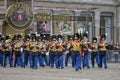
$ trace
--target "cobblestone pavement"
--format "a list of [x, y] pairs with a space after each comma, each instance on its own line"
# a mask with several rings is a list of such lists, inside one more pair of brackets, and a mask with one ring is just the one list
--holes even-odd
[[88, 69], [84, 68], [86, 69], [82, 69], [76, 72], [71, 66], [67, 67], [66, 67], [63, 69], [58, 69], [54, 68], [52, 69], [48, 67], [40, 68], [36, 69], [38, 70], [31, 69], [28, 67], [24, 68], [16, 67], [18, 68], [13, 68], [5, 67], [7, 68], [0, 67], [0, 80], [120, 80], [120, 63], [109, 63], [108, 65], [108, 69], [103, 69], [105, 68], [100, 69], [96, 67], [94, 69], [92, 68]]

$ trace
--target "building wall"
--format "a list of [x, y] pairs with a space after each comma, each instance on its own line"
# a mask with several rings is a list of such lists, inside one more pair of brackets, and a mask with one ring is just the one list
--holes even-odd
[[[119, 2], [120, 4], [120, 0], [34, 0], [34, 3], [33, 0], [32, 1], [33, 3], [32, 7], [34, 12], [34, 9], [38, 8], [42, 9], [41, 8], [45, 9], [48, 8], [53, 9], [55, 8], [69, 10], [76, 10], [80, 11], [81, 10], [85, 10], [85, 11], [91, 8], [97, 8], [96, 10], [92, 10], [95, 14], [95, 36], [99, 36], [97, 37], [101, 36], [99, 35], [100, 29], [99, 31], [100, 27], [100, 16], [102, 12], [108, 12], [113, 13], [114, 17], [114, 23], [113, 21], [114, 25], [113, 24], [114, 28], [114, 41], [119, 41], [120, 43], [120, 34], [119, 36], [120, 32], [120, 7], [115, 7], [118, 5], [120, 5]], [[34, 23], [29, 30], [31, 30], [28, 32], [33, 33], [31, 32], [36, 32], [37, 29], [36, 24], [37, 23]], [[5, 14], [5, 13], [6, 3], [5, 4], [5, 5], [0, 5], [0, 14]], [[2, 20], [0, 20], [0, 32], [4, 32], [2, 31], [2, 27], [1, 27], [3, 23], [2, 24]], [[6, 0], [4, 1], [6, 2]]]
[[2, 33], [2, 22], [0, 20], [0, 33]]
[[116, 20], [117, 25], [116, 36], [116, 41], [120, 43], [120, 5], [117, 9], [117, 22]]
[[12, 38], [15, 34], [22, 34], [24, 36], [22, 36], [24, 39], [25, 31], [18, 31], [13, 29], [7, 24], [5, 24], [4, 28], [5, 26], [5, 35], [11, 35]]
[[117, 0], [35, 0], [35, 2], [51, 2], [64, 3], [76, 3], [89, 4], [99, 4], [102, 5], [100, 4], [104, 5], [107, 4], [111, 5], [115, 5]]
[[[74, 11], [75, 10], [80, 10], [78, 11], [82, 10], [86, 10], [85, 11], [89, 9], [90, 8], [97, 8], [96, 10], [92, 10], [94, 13], [95, 11], [95, 36], [99, 36], [97, 37], [101, 36], [99, 35], [100, 29], [99, 31], [100, 27], [100, 16], [102, 12], [111, 13], [113, 13], [114, 16], [113, 27], [116, 27], [118, 23], [116, 23], [117, 14], [116, 9], [115, 3], [116, 4], [115, 0], [108, 0], [110, 1], [105, 0], [101, 1], [102, 0], [95, 0], [97, 1], [91, 0], [86, 0], [88, 1], [84, 0], [75, 0], [73, 3], [73, 0], [65, 1], [67, 0], [55, 0], [57, 1], [53, 0], [44, 0], [46, 1], [42, 1], [34, 2], [34, 9], [37, 8], [44, 8], [42, 9], [51, 8], [49, 9], [55, 8], [69, 10], [69, 9]], [[115, 40], [113, 41], [116, 41], [116, 35], [115, 37], [114, 35], [115, 39], [114, 37]]]

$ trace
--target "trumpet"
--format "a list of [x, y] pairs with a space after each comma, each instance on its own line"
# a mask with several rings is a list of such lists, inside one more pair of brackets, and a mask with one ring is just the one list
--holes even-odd
[[4, 49], [3, 48], [1, 42], [0, 45], [0, 50]]
[[40, 49], [41, 51], [46, 52], [46, 44], [43, 44]]
[[97, 45], [94, 43], [92, 43], [91, 46], [93, 52], [97, 52]]
[[107, 44], [102, 42], [99, 42], [99, 47], [101, 51], [106, 51], [106, 48]]

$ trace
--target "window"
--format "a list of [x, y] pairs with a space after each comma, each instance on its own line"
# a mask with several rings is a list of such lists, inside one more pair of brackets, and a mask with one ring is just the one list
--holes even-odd
[[106, 34], [106, 40], [109, 41], [113, 40], [114, 31], [113, 33], [114, 29], [113, 31], [113, 13], [103, 13], [105, 12], [101, 13], [100, 22], [100, 35], [105, 34]]

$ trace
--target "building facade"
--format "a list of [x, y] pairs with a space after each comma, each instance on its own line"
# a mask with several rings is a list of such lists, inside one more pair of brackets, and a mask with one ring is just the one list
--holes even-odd
[[[56, 34], [62, 34], [66, 39], [66, 35], [71, 34], [73, 34], [77, 32], [81, 34], [85, 32], [88, 32], [89, 36], [89, 39], [92, 40], [92, 37], [96, 36], [99, 38], [101, 34], [106, 34], [107, 41], [111, 41], [118, 42], [120, 43], [120, 5], [120, 0], [0, 0], [0, 31], [3, 35], [7, 35], [9, 34], [13, 35], [16, 33], [21, 33], [26, 34], [36, 32], [39, 34], [41, 33], [46, 34], [51, 34], [49, 35]], [[9, 6], [14, 3], [19, 1], [23, 2], [29, 5], [32, 9], [34, 13], [34, 22], [30, 28], [24, 31], [18, 31], [13, 29], [6, 23], [5, 16], [6, 11]]]

